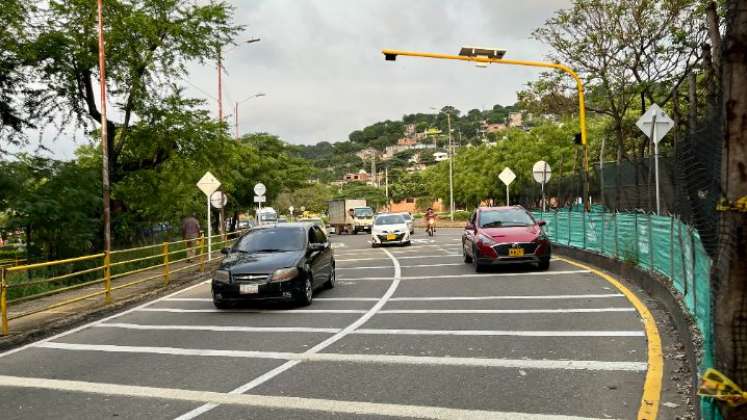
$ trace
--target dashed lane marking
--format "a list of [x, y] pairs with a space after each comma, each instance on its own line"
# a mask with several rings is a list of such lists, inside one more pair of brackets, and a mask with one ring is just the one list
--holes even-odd
[[[351, 298], [344, 297], [334, 298], [314, 297], [314, 301], [348, 301], [352, 302], [365, 301], [378, 301], [378, 298], [361, 298], [349, 297]], [[211, 302], [214, 300], [211, 298], [169, 298], [164, 301], [175, 302]]]
[[[430, 264], [410, 265], [406, 265], [400, 266], [403, 268], [417, 268], [430, 267], [453, 266], [464, 266], [464, 263], [444, 263], [442, 264]], [[336, 271], [343, 270], [351, 270], [372, 269], [376, 269], [393, 268], [390, 266], [364, 266], [362, 267], [336, 267]]]
[[96, 328], [116, 328], [134, 330], [152, 331], [156, 330], [161, 331], [200, 331], [223, 332], [264, 332], [299, 333], [336, 333], [341, 330], [338, 328], [321, 328], [299, 327], [258, 327], [236, 326], [187, 325], [151, 325], [127, 323], [104, 323], [95, 325]]
[[[418, 356], [330, 353], [310, 352], [300, 353], [210, 349], [202, 349], [150, 346], [99, 345], [71, 343], [45, 342], [34, 346], [40, 348], [75, 351], [95, 351], [100, 352], [153, 354], [187, 356], [248, 358], [286, 360], [297, 362], [345, 362], [369, 364], [419, 365], [512, 368], [611, 371], [645, 371], [647, 366], [644, 362], [591, 361], [587, 360], [508, 359]], [[324, 341], [331, 341], [336, 335]]]
[[610, 298], [619, 298], [625, 296], [622, 294], [616, 294], [590, 294], [568, 295], [512, 295], [490, 296], [460, 296], [438, 297], [401, 297], [393, 298], [389, 301], [472, 301], [495, 300], [535, 300], [551, 300], [574, 299], [587, 299]]
[[[430, 258], [459, 257], [463, 256], [460, 254], [448, 254], [446, 255], [441, 254], [437, 255], [433, 255], [411, 256], [399, 256], [398, 259], [417, 259], [421, 258], [425, 259]], [[343, 259], [336, 259], [335, 262], [350, 262], [361, 261], [382, 260], [386, 260], [388, 257], [377, 258], [365, 258]], [[338, 266], [337, 269], [341, 269]]]
[[33, 389], [42, 389], [112, 396], [118, 396], [153, 399], [162, 399], [203, 403], [203, 407], [214, 407], [220, 405], [230, 405], [250, 407], [303, 410], [318, 413], [341, 413], [353, 416], [371, 415], [404, 418], [481, 420], [594, 420], [594, 419], [571, 416], [459, 409], [440, 407], [407, 405], [321, 399], [278, 396], [253, 395], [167, 388], [124, 385], [53, 379], [43, 379], [26, 377], [0, 376], [0, 386]]

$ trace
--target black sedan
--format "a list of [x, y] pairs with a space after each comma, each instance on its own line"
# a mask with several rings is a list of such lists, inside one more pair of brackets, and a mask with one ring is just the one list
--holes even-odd
[[279, 299], [291, 300], [302, 306], [311, 304], [314, 290], [318, 288], [332, 288], [335, 284], [335, 265], [333, 251], [325, 234], [319, 227], [309, 223], [289, 223], [255, 228], [244, 235], [230, 248], [225, 248], [222, 252], [227, 255], [212, 277], [212, 292], [214, 305], [219, 309], [228, 308], [235, 303], [246, 300]]

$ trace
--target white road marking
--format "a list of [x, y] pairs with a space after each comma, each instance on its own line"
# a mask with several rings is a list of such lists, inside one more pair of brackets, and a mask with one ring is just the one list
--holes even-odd
[[[463, 274], [436, 275], [420, 276], [405, 276], [400, 279], [402, 280], [417, 280], [440, 279], [458, 279], [478, 277], [507, 277], [530, 276], [547, 276], [573, 274], [578, 274], [589, 273], [589, 270], [568, 270], [564, 271], [525, 272], [509, 273], [473, 274], [469, 273]], [[364, 281], [369, 280], [378, 281], [391, 279], [388, 277], [366, 277], [356, 278], [338, 277], [338, 280], [353, 281]]]
[[611, 308], [580, 308], [558, 309], [409, 309], [387, 310], [380, 311], [379, 314], [522, 314], [573, 313], [592, 313], [615, 312], [637, 312], [634, 307], [626, 308], [613, 307]]
[[[644, 331], [515, 331], [493, 330], [430, 330], [408, 329], [357, 329], [350, 334], [357, 335], [418, 335], [431, 336], [435, 335], [458, 336], [513, 336], [536, 337], [632, 337], [645, 336]], [[93, 326], [95, 328], [116, 328], [149, 331], [199, 331], [222, 332], [303, 333], [338, 333], [340, 328], [279, 327], [214, 326], [210, 325], [156, 325], [124, 323], [104, 323]]]
[[27, 344], [23, 346], [0, 353], [0, 358], [19, 352], [38, 344], [58, 339], [83, 330], [96, 325], [102, 323], [112, 320], [139, 310], [158, 302], [194, 289], [209, 283], [212, 280], [205, 280], [193, 285], [145, 303], [132, 308], [104, 318], [80, 326], [69, 330], [35, 342]]
[[151, 330], [176, 331], [200, 331], [223, 332], [272, 332], [295, 333], [336, 333], [341, 330], [338, 328], [318, 328], [296, 327], [257, 327], [235, 326], [188, 325], [155, 325], [124, 323], [104, 323], [93, 326], [99, 328], [115, 328], [150, 331]]
[[[429, 267], [452, 266], [464, 266], [464, 263], [444, 263], [442, 264], [428, 264], [410, 265], [406, 265], [400, 266], [403, 268], [414, 268]], [[351, 270], [372, 269], [376, 269], [393, 268], [390, 266], [366, 266], [362, 267], [336, 267], [336, 270]]]
[[[316, 354], [348, 335], [370, 320], [387, 302], [393, 295], [400, 283], [401, 271], [400, 265], [397, 259], [387, 250], [383, 250], [391, 259], [393, 264], [394, 272], [392, 279], [392, 283], [384, 294], [372, 308], [371, 308], [362, 316], [342, 330], [306, 351], [303, 355], [311, 356]], [[242, 394], [270, 380], [300, 363], [302, 360], [290, 360], [280, 366], [271, 370], [247, 383], [231, 391], [230, 394]], [[190, 420], [215, 408], [216, 404], [209, 403], [188, 412], [176, 418], [176, 420]]]
[[[301, 353], [206, 349], [142, 346], [98, 345], [70, 343], [46, 342], [34, 346], [40, 348], [76, 351], [92, 351], [118, 353], [156, 354], [186, 356], [250, 358], [288, 360], [295, 362], [345, 362], [369, 364], [432, 365], [441, 366], [457, 366], [511, 368], [585, 370], [614, 371], [645, 371], [647, 366], [646, 362], [618, 362], [608, 361], [525, 359], [503, 359], [390, 355], [329, 353], [309, 352]], [[329, 341], [343, 332], [341, 332], [325, 341]], [[241, 394], [246, 391], [243, 386]]]
[[[410, 256], [401, 256], [397, 259], [416, 259], [421, 258], [425, 259], [430, 258], [459, 257], [463, 256], [459, 254], [453, 254], [445, 255], [442, 254], [438, 255], [432, 255]], [[382, 258], [367, 258], [345, 259], [336, 259], [336, 262], [349, 262], [362, 261], [381, 260], [385, 260], [389, 258], [384, 257]]]
[[358, 329], [353, 334], [364, 335], [422, 335], [426, 336], [433, 335], [439, 336], [443, 335], [448, 336], [510, 336], [533, 337], [641, 337], [646, 335], [643, 331], [586, 331], [582, 330], [578, 331], [529, 331], [479, 330], [427, 330], [405, 329]]
[[43, 379], [26, 377], [0, 376], [0, 386], [33, 389], [42, 389], [136, 398], [159, 399], [204, 403], [208, 406], [229, 405], [264, 408], [303, 410], [315, 413], [342, 413], [354, 416], [370, 415], [404, 418], [483, 420], [594, 420], [594, 419], [570, 416], [460, 409], [437, 407], [320, 399], [228, 393], [167, 388], [138, 386], [53, 379]]
[[399, 297], [390, 299], [390, 301], [471, 301], [494, 300], [531, 300], [535, 299], [542, 300], [582, 299], [611, 298], [617, 298], [626, 297], [622, 294], [614, 293], [608, 294], [591, 294], [569, 295], [513, 295], [491, 296], [473, 296], [443, 297]]
[[226, 310], [207, 308], [209, 309], [193, 309], [171, 308], [160, 308], [142, 308], [137, 310], [141, 312], [160, 312], [183, 313], [249, 313], [272, 314], [362, 314], [367, 312], [366, 310], [344, 309], [302, 309], [280, 310], [268, 310], [246, 309], [232, 309]]
[[[366, 301], [378, 301], [380, 298], [358, 298], [352, 297], [348, 298], [346, 297], [330, 298], [318, 297], [320, 298], [314, 297], [314, 301], [347, 301], [351, 302]], [[177, 302], [213, 302], [212, 298], [169, 298], [164, 301]]]

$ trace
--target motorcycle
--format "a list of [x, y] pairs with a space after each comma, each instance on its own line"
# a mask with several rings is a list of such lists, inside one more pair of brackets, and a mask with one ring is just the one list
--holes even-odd
[[426, 231], [429, 236], [433, 236], [435, 231], [435, 219], [429, 219], [428, 218]]

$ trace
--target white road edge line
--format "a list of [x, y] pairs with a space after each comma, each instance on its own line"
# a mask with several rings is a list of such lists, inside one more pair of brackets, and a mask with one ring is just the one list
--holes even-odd
[[[89, 351], [119, 353], [154, 354], [184, 356], [246, 358], [287, 360], [294, 365], [301, 362], [344, 362], [370, 364], [390, 364], [413, 365], [482, 367], [541, 369], [593, 370], [598, 371], [645, 371], [647, 367], [646, 362], [626, 362], [579, 360], [517, 359], [448, 357], [393, 355], [306, 352], [302, 353], [232, 350], [142, 346], [108, 345], [100, 345], [69, 343], [47, 342], [35, 346], [40, 348], [75, 351]], [[324, 341], [329, 341], [343, 333], [344, 330]], [[248, 390], [246, 385], [241, 387], [242, 393]]]
[[[563, 271], [529, 272], [503, 273], [490, 273], [480, 274], [474, 273], [441, 275], [419, 276], [405, 276], [400, 279], [402, 280], [415, 280], [464, 278], [483, 277], [505, 277], [528, 276], [550, 276], [555, 275], [578, 274], [588, 273], [591, 271], [585, 270], [567, 270]], [[351, 281], [365, 281], [370, 280], [374, 281], [389, 280], [391, 277], [368, 277], [354, 278], [338, 277], [338, 280]]]
[[135, 398], [160, 399], [205, 403], [205, 406], [232, 405], [267, 408], [303, 410], [320, 413], [343, 413], [356, 416], [365, 415], [374, 415], [404, 418], [484, 420], [592, 420], [595, 419], [571, 416], [459, 409], [438, 407], [333, 400], [308, 398], [226, 393], [167, 388], [125, 385], [66, 380], [8, 376], [0, 376], [0, 386], [75, 392], [103, 395], [111, 395]]
[[471, 301], [494, 300], [532, 300], [536, 299], [541, 300], [583, 299], [612, 298], [626, 297], [622, 294], [614, 293], [609, 294], [591, 294], [569, 295], [513, 295], [491, 296], [463, 296], [441, 297], [401, 297], [389, 299], [391, 301]]
[[[303, 355], [314, 355], [343, 338], [361, 326], [373, 317], [387, 302], [392, 296], [398, 287], [400, 282], [401, 274], [401, 268], [398, 260], [386, 249], [382, 249], [390, 258], [393, 263], [394, 272], [391, 285], [377, 303], [362, 316], [342, 330], [306, 351]], [[270, 380], [300, 363], [302, 360], [291, 360], [278, 367], [231, 391], [230, 394], [242, 394]], [[218, 405], [214, 403], [209, 403], [188, 412], [176, 418], [176, 420], [190, 420], [215, 408]]]
[[155, 299], [135, 307], [89, 323], [84, 324], [80, 326], [32, 343], [27, 344], [17, 348], [9, 350], [0, 354], [0, 358], [25, 350], [38, 344], [55, 340], [105, 322], [134, 312], [158, 302], [166, 299], [186, 292], [209, 283], [212, 280], [208, 279], [166, 295], [162, 297]]

